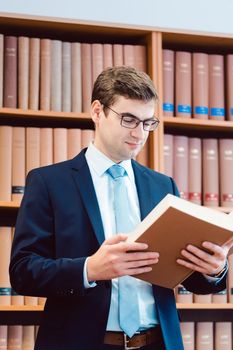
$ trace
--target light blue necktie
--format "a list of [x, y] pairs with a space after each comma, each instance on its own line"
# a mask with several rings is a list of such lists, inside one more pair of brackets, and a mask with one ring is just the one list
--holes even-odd
[[[119, 322], [120, 326], [125, 333], [131, 338], [140, 327], [139, 304], [136, 288], [131, 284], [132, 277], [128, 276], [124, 276], [119, 278]], [[130, 208], [128, 195], [126, 186], [124, 176], [127, 176], [125, 169], [119, 165], [115, 164], [109, 168], [107, 172], [114, 180], [114, 205], [116, 225], [116, 233], [127, 233], [131, 231], [135, 228], [134, 222]]]

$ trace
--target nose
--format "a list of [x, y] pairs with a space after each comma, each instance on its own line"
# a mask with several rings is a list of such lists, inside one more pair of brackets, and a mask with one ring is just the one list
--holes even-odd
[[131, 130], [131, 136], [133, 136], [135, 138], [142, 140], [145, 138], [145, 134], [149, 133], [143, 129], [143, 124], [141, 121], [137, 126], [136, 128], [132, 129]]

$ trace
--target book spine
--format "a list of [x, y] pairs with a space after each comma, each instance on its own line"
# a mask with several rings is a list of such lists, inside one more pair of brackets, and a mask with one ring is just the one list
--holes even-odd
[[40, 44], [41, 42], [40, 53], [40, 73], [41, 71], [40, 80], [40, 109], [46, 111], [50, 110], [51, 88], [51, 40], [49, 39], [41, 39]]
[[173, 177], [173, 135], [168, 134], [164, 134], [164, 143], [163, 147], [164, 165], [164, 174], [166, 174], [168, 176]]
[[51, 43], [51, 102], [50, 109], [53, 111], [61, 111], [62, 109], [62, 42], [59, 40], [52, 40]]
[[180, 284], [177, 288], [177, 290], [176, 299], [177, 303], [193, 303], [193, 293], [190, 292], [184, 287]]
[[55, 128], [54, 131], [53, 135], [54, 145], [54, 163], [62, 162], [63, 161], [67, 160], [67, 129], [65, 128]]
[[92, 57], [91, 44], [86, 43], [82, 43], [81, 46], [81, 57], [82, 77], [82, 102], [83, 112], [89, 112], [91, 102], [92, 86], [93, 81], [92, 76]]
[[81, 58], [81, 44], [76, 42], [75, 43], [71, 43], [71, 96], [72, 112], [82, 112], [82, 79]]
[[3, 106], [3, 85], [4, 67], [4, 38], [3, 34], [0, 34], [0, 108], [4, 107]]
[[67, 147], [68, 159], [70, 159], [76, 156], [81, 150], [81, 129], [68, 129]]
[[28, 326], [23, 326], [22, 343], [22, 350], [32, 350], [34, 349], [35, 341], [35, 329], [34, 325], [26, 325]]
[[194, 322], [181, 322], [180, 325], [182, 337], [184, 348], [186, 350], [195, 350], [195, 326]]
[[191, 76], [191, 53], [187, 52], [177, 51], [176, 54], [176, 66], [175, 70], [176, 78], [175, 84], [176, 110], [176, 116], [182, 117], [191, 118], [192, 109], [191, 106], [191, 81], [192, 83]]
[[19, 325], [10, 325], [12, 326], [8, 326], [8, 350], [18, 350], [22, 349], [22, 338], [23, 326]]
[[193, 117], [200, 119], [208, 119], [209, 109], [209, 70], [208, 55], [203, 53], [193, 53]]
[[143, 165], [148, 167], [149, 165], [149, 143], [147, 142], [143, 147], [142, 149], [137, 156], [136, 159], [139, 163]]
[[219, 164], [218, 147], [218, 143], [217, 139], [203, 139], [203, 197], [204, 205], [213, 207], [219, 205]]
[[44, 166], [51, 165], [53, 162], [53, 129], [51, 128], [40, 128], [40, 166]]
[[215, 325], [215, 350], [232, 350], [232, 323], [230, 322], [216, 322]]
[[0, 169], [4, 169], [4, 171], [0, 170], [0, 200], [3, 201], [11, 201], [12, 171], [12, 127], [10, 126], [0, 126]]
[[194, 294], [194, 303], [205, 303], [210, 304], [212, 301], [212, 294], [208, 294], [204, 295]]
[[209, 106], [210, 110], [209, 119], [220, 120], [225, 120], [224, 94], [224, 60], [222, 55], [209, 55]]
[[8, 327], [5, 325], [0, 325], [0, 349], [3, 350], [7, 350], [8, 340], [8, 334], [7, 336], [8, 331]]
[[103, 71], [104, 64], [103, 49], [103, 44], [96, 43], [98, 44], [92, 44], [92, 85], [94, 85], [94, 83], [99, 74]]
[[29, 109], [36, 110], [40, 109], [39, 108], [39, 92], [40, 70], [40, 39], [38, 38], [30, 38], [29, 41]]
[[135, 57], [134, 61], [134, 65], [136, 69], [145, 72], [147, 72], [147, 61], [146, 50], [146, 46], [142, 45], [134, 45], [134, 57]]
[[40, 128], [34, 127], [29, 127], [27, 128], [26, 129], [26, 175], [31, 170], [40, 166]]
[[135, 60], [134, 47], [135, 46], [126, 44], [127, 45], [123, 45], [123, 57], [124, 65], [126, 66], [135, 67]]
[[29, 38], [27, 37], [19, 37], [18, 40], [18, 107], [22, 109], [28, 109], [29, 99]]
[[12, 189], [11, 194], [12, 192], [12, 200], [15, 201], [21, 201], [22, 198], [24, 193], [25, 183], [25, 172], [26, 168], [25, 163], [26, 163], [25, 158], [26, 147], [25, 142], [26, 142], [25, 137], [25, 128], [23, 127], [13, 127], [12, 153]]
[[10, 305], [11, 303], [11, 287], [9, 277], [8, 269], [10, 261], [11, 243], [11, 228], [9, 227], [0, 227], [0, 255], [1, 259], [0, 270], [0, 305]]
[[91, 141], [92, 142], [94, 138], [94, 131], [89, 129], [85, 129], [81, 131], [81, 147], [82, 149], [88, 147]]
[[113, 65], [113, 49], [112, 44], [103, 44], [103, 68], [105, 69], [109, 67], [112, 67]]
[[214, 348], [214, 339], [213, 326], [213, 322], [197, 322], [196, 327], [196, 350], [204, 350], [202, 349], [209, 350], [213, 350]]
[[201, 205], [202, 199], [202, 158], [201, 139], [199, 138], [189, 138], [188, 140], [189, 146], [188, 144], [189, 149], [188, 164], [189, 169], [188, 170], [188, 177], [189, 181], [188, 185], [189, 193], [188, 199], [192, 202]]
[[62, 111], [67, 112], [71, 112], [71, 43], [67, 42], [62, 42], [62, 105], [61, 107]]
[[3, 97], [3, 106], [6, 107], [13, 108], [17, 108], [17, 37], [13, 36], [5, 36], [4, 39], [4, 81], [3, 86], [4, 84]]
[[116, 66], [122, 66], [124, 64], [123, 51], [123, 45], [119, 44], [113, 44], [113, 65]]
[[165, 49], [162, 51], [163, 59], [162, 57], [163, 63], [163, 115], [166, 116], [174, 116], [174, 70], [175, 72], [174, 65], [174, 59], [175, 55], [173, 50], [169, 50]]
[[226, 76], [227, 98], [227, 120], [229, 120], [233, 121], [233, 55], [231, 54], [230, 54], [226, 56]]
[[174, 136], [173, 149], [174, 152], [173, 155], [174, 162], [173, 175], [179, 190], [181, 198], [186, 199], [188, 199], [188, 137], [184, 136]]
[[215, 303], [223, 304], [227, 303], [227, 291], [225, 288], [224, 290], [217, 293], [214, 293], [212, 296], [212, 302]]
[[233, 176], [233, 139], [220, 139], [219, 142], [219, 149], [220, 171], [220, 202], [221, 206], [228, 207], [233, 207], [233, 180], [232, 182]]

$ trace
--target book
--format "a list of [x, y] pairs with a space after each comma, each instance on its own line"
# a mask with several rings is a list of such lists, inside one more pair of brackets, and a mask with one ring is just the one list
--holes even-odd
[[38, 38], [30, 38], [29, 41], [29, 109], [38, 110], [39, 108], [39, 95], [40, 67], [40, 39]]
[[196, 350], [213, 350], [214, 348], [214, 335], [213, 322], [197, 322], [196, 327]]
[[166, 116], [174, 116], [174, 95], [175, 91], [174, 86], [174, 77], [175, 65], [174, 60], [175, 54], [174, 56], [174, 51], [172, 50], [163, 49], [162, 51], [163, 59], [162, 57], [163, 63], [163, 115]]
[[3, 107], [16, 108], [17, 108], [17, 37], [15, 36], [5, 36], [4, 39], [4, 75], [3, 80], [4, 78], [3, 87]]
[[18, 39], [18, 107], [22, 109], [28, 109], [29, 99], [29, 37], [21, 36]]
[[233, 139], [219, 139], [219, 150], [220, 172], [220, 202], [221, 206], [226, 207], [233, 207], [233, 184], [232, 180], [233, 176]]
[[71, 42], [71, 106], [72, 112], [81, 112], [82, 110], [82, 78], [81, 57], [81, 44], [77, 42], [73, 42], [72, 44]]
[[40, 109], [43, 110], [50, 110], [51, 85], [51, 40], [49, 39], [41, 39], [40, 42]]
[[188, 197], [191, 202], [201, 205], [202, 195], [202, 154], [201, 139], [199, 138], [195, 138], [189, 137], [188, 140], [188, 151], [189, 149], [188, 156]]
[[228, 54], [227, 56], [226, 54], [226, 93], [227, 111], [227, 120], [233, 120], [233, 56], [232, 54]]
[[62, 98], [62, 105], [61, 107], [62, 111], [67, 112], [71, 112], [71, 61], [71, 47], [72, 47], [70, 42], [62, 42], [62, 70], [61, 74], [62, 88], [62, 94], [61, 92]]
[[216, 322], [215, 325], [215, 350], [223, 350], [221, 349], [227, 350], [231, 350], [232, 348], [232, 326], [231, 322]]
[[218, 120], [225, 120], [225, 107], [224, 102], [225, 98], [224, 83], [224, 60], [223, 55], [209, 55], [209, 109], [210, 107], [209, 119]]
[[185, 136], [174, 135], [173, 138], [173, 176], [178, 188], [180, 192], [180, 196], [184, 199], [188, 199], [188, 176], [189, 178], [188, 169], [188, 159], [189, 149], [188, 138], [189, 137]]
[[176, 262], [177, 258], [182, 258], [180, 251], [189, 244], [191, 244], [201, 248], [204, 241], [210, 241], [218, 245], [222, 245], [233, 239], [233, 217], [223, 212], [219, 212], [210, 208], [200, 206], [175, 196], [171, 194], [167, 194], [160, 202], [135, 229], [128, 237], [128, 242], [142, 242], [148, 244], [148, 251], [154, 251], [160, 253], [159, 263], [152, 265], [152, 271], [133, 276], [140, 279], [163, 287], [174, 288], [190, 275], [194, 272]]
[[185, 350], [195, 350], [195, 326], [194, 322], [181, 322], [180, 325], [182, 336], [184, 347]]
[[166, 174], [168, 176], [173, 177], [173, 135], [169, 134], [164, 134], [164, 143], [163, 148], [164, 166], [164, 174]]
[[3, 34], [0, 34], [0, 108], [2, 108], [3, 104], [3, 82], [4, 62], [3, 57], [4, 59], [4, 38]]

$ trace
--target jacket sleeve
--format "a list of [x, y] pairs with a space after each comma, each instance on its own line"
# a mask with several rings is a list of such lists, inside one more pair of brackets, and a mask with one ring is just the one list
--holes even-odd
[[18, 215], [12, 247], [10, 267], [9, 269], [11, 285], [16, 292], [20, 294], [45, 297], [54, 296], [67, 296], [84, 295], [86, 292], [83, 286], [83, 268], [86, 257], [76, 258], [57, 258], [55, 249], [55, 235], [53, 207], [45, 181], [39, 169], [29, 172], [26, 182], [26, 187], [24, 197]]

